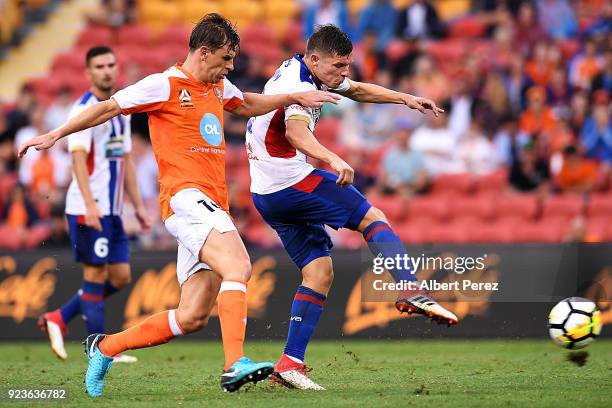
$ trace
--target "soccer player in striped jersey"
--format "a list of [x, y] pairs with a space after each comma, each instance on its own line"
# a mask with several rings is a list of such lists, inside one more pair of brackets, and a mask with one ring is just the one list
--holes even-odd
[[233, 60], [239, 48], [239, 36], [232, 24], [217, 13], [207, 14], [193, 29], [189, 41], [189, 50], [184, 63], [175, 65], [162, 73], [153, 74], [113, 95], [111, 99], [96, 104], [74, 117], [62, 127], [25, 143], [18, 152], [21, 158], [29, 147], [48, 149], [61, 137], [99, 124], [123, 114], [147, 111], [152, 144], [159, 168], [161, 214], [167, 229], [178, 239], [177, 277], [182, 289], [178, 308], [161, 312], [122, 332], [110, 335], [98, 334], [89, 336], [84, 343], [89, 362], [85, 382], [88, 395], [95, 397], [102, 395], [106, 375], [112, 363], [112, 357], [126, 350], [156, 346], [168, 342], [177, 336], [201, 330], [207, 323], [216, 299], [220, 323], [225, 360], [220, 382], [223, 391], [236, 391], [244, 384], [265, 379], [272, 372], [273, 364], [267, 362], [257, 363], [246, 357], [243, 349], [247, 321], [246, 286], [251, 274], [251, 263], [247, 252], [229, 214], [228, 194], [225, 176], [225, 159], [226, 149], [223, 131], [223, 111], [244, 117], [258, 116], [292, 104], [318, 108], [325, 102], [337, 102], [339, 96], [318, 90], [270, 95], [243, 93], [225, 77], [233, 68]]
[[[317, 390], [324, 389], [308, 376], [304, 361], [305, 351], [320, 317], [333, 277], [333, 271], [330, 253], [332, 242], [325, 229], [325, 224], [335, 229], [346, 228], [361, 232], [374, 255], [392, 258], [407, 256], [404, 245], [394, 232], [382, 211], [372, 206], [364, 196], [352, 186], [354, 171], [345, 161], [319, 143], [313, 134], [320, 110], [294, 104], [285, 108], [250, 119], [247, 126], [246, 141], [251, 173], [251, 191], [255, 206], [266, 222], [275, 229], [288, 253], [301, 271], [303, 278], [293, 302], [287, 340], [283, 355], [275, 367], [274, 378], [291, 387]], [[317, 28], [308, 41], [305, 56], [296, 55], [282, 64], [266, 85], [264, 93], [268, 95], [284, 92], [320, 89], [329, 90], [361, 102], [403, 104], [424, 114], [428, 108], [436, 115], [443, 112], [431, 100], [393, 91], [377, 85], [362, 83], [348, 79], [349, 66], [352, 62], [352, 43], [346, 34], [333, 25], [324, 25]], [[457, 323], [457, 317], [421, 291], [407, 291], [400, 294], [395, 306], [400, 312], [417, 313], [449, 325]], [[397, 268], [389, 271], [396, 281], [417, 281], [411, 270]], [[305, 161], [309, 156], [329, 164], [338, 175], [316, 169]]]
[[[81, 289], [58, 309], [44, 314], [39, 320], [40, 327], [47, 333], [53, 352], [62, 360], [68, 358], [63, 339], [69, 322], [78, 315], [83, 315], [89, 334], [105, 332], [105, 302], [107, 297], [129, 284], [131, 279], [128, 240], [123, 228], [121, 217], [125, 189], [134, 205], [136, 216], [143, 230], [149, 228], [150, 222], [137, 187], [135, 168], [131, 153], [130, 115], [120, 115], [94, 127], [73, 134], [68, 137], [68, 148], [72, 155], [73, 177], [66, 196], [66, 212], [69, 228], [69, 233], [75, 260], [83, 265], [83, 280]], [[115, 55], [109, 47], [99, 46], [89, 49], [86, 55], [86, 72], [91, 83], [90, 89], [82, 95], [73, 107], [69, 117], [74, 117], [92, 105], [110, 99], [117, 79], [118, 69]], [[137, 358], [126, 355], [118, 355], [113, 357], [115, 362], [134, 362]]]

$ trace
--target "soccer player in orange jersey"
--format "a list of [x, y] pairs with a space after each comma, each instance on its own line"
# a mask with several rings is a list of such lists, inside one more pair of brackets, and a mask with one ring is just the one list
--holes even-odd
[[112, 357], [127, 350], [149, 347], [165, 343], [177, 336], [200, 330], [206, 325], [216, 298], [225, 355], [225, 365], [221, 378], [221, 387], [226, 391], [234, 391], [247, 382], [256, 382], [266, 378], [273, 370], [272, 363], [256, 363], [244, 356], [243, 349], [247, 316], [246, 293], [251, 267], [249, 256], [228, 212], [228, 195], [225, 177], [225, 143], [223, 135], [223, 110], [245, 117], [257, 116], [291, 104], [318, 108], [325, 102], [335, 103], [339, 97], [323, 91], [312, 91], [272, 96], [241, 92], [225, 77], [233, 68], [233, 61], [239, 46], [239, 36], [232, 24], [218, 14], [207, 14], [193, 29], [189, 42], [189, 52], [183, 64], [178, 64], [161, 73], [151, 75], [113, 95], [110, 99], [91, 106], [59, 128], [28, 141], [18, 150], [21, 158], [31, 146], [39, 150], [50, 148], [57, 140], [70, 134], [105, 122], [117, 115], [148, 111], [151, 140], [159, 167], [161, 214], [167, 228], [178, 240], [177, 275], [182, 290], [178, 309], [161, 312], [122, 332], [113, 335], [95, 334], [89, 336], [84, 343], [89, 360], [85, 381], [88, 394], [94, 398], [102, 394], [105, 376], [113, 361]]

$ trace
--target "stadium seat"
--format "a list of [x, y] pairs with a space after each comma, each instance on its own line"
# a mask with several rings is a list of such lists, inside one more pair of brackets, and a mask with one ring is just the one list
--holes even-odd
[[83, 48], [88, 48], [100, 45], [109, 46], [113, 44], [113, 34], [111, 29], [107, 27], [97, 26], [92, 26], [87, 28], [80, 33], [76, 43], [76, 46]]
[[588, 218], [586, 230], [587, 234], [587, 241], [591, 242], [592, 241], [599, 242], [612, 240], [612, 212], [605, 215], [601, 215], [590, 217]]
[[160, 46], [171, 47], [181, 47], [186, 50], [188, 43], [190, 37], [191, 29], [188, 25], [172, 25], [165, 28], [160, 34], [158, 38], [158, 43]]
[[466, 46], [462, 40], [450, 39], [451, 40], [431, 41], [427, 47], [427, 52], [430, 56], [438, 61], [444, 61], [451, 63], [460, 59], [466, 54]]
[[405, 222], [401, 224], [393, 226], [395, 233], [399, 236], [403, 243], [408, 244], [420, 244], [424, 242], [425, 232], [431, 224], [426, 225], [422, 223]]
[[117, 44], [127, 46], [150, 47], [153, 43], [152, 39], [153, 37], [151, 32], [146, 26], [142, 25], [135, 25], [122, 26], [117, 33]]
[[245, 28], [241, 30], [241, 41], [244, 41], [246, 43], [263, 43], [269, 46], [275, 43], [276, 40], [273, 28], [269, 24], [261, 22], [263, 23], [252, 24]]
[[55, 95], [55, 94], [59, 88], [59, 84], [60, 80], [56, 77], [44, 76], [46, 77], [38, 77], [29, 79], [27, 83], [31, 86], [34, 91], [37, 95], [45, 95], [43, 94]]
[[73, 98], [77, 98], [83, 94], [90, 86], [90, 81], [83, 75], [77, 75], [79, 76], [67, 77], [63, 78], [59, 85], [64, 85], [68, 86], [71, 90], [71, 94]]
[[223, 3], [224, 16], [231, 21], [238, 19], [244, 22], [254, 22], [260, 20], [263, 14], [263, 7], [261, 2], [252, 0], [243, 0], [239, 1], [231, 0], [225, 0]]
[[495, 172], [488, 175], [479, 176], [475, 178], [475, 187], [477, 192], [497, 193], [496, 194], [504, 192], [508, 187], [508, 174], [506, 170], [500, 170]]
[[468, 224], [462, 223], [437, 223], [431, 225], [428, 229], [424, 230], [424, 242], [433, 243], [462, 243], [467, 241], [468, 235], [467, 231], [471, 228]]
[[459, 196], [451, 200], [449, 204], [451, 216], [453, 218], [462, 218], [471, 217], [482, 220], [491, 220], [495, 215], [495, 208], [493, 200], [490, 195], [477, 195], [473, 196]]
[[566, 195], [552, 196], [546, 199], [543, 204], [543, 217], [561, 216], [567, 218], [572, 218], [578, 215], [582, 212], [584, 205], [584, 201], [582, 197], [577, 195], [570, 194]]
[[501, 197], [497, 203], [497, 213], [500, 218], [515, 217], [518, 219], [533, 220], [536, 216], [538, 212], [538, 203], [535, 196], [526, 194], [515, 194]]
[[327, 146], [331, 144], [336, 144], [339, 133], [340, 126], [340, 122], [337, 118], [329, 117], [320, 120], [317, 125], [315, 129], [314, 134], [319, 142], [324, 145]]
[[51, 70], [55, 73], [59, 71], [77, 71], [82, 72], [85, 67], [85, 53], [77, 49], [56, 54], [53, 60]]
[[193, 25], [197, 23], [205, 14], [215, 12], [223, 15], [224, 13], [222, 2], [211, 0], [189, 0], [187, 1], [183, 0], [180, 7], [182, 12], [181, 18], [184, 23]]
[[593, 194], [589, 199], [587, 203], [587, 214], [591, 217], [596, 217], [608, 215], [612, 215], [612, 194]]
[[16, 173], [2, 173], [0, 176], [0, 205], [2, 209], [6, 201], [9, 197], [10, 193], [18, 182], [18, 177]]
[[443, 174], [434, 179], [432, 185], [432, 193], [437, 194], [468, 194], [473, 190], [474, 184], [474, 180], [472, 175], [467, 173], [460, 174]]
[[369, 195], [368, 199], [373, 206], [381, 210], [392, 224], [397, 224], [407, 217], [408, 207], [405, 199], [397, 195]]
[[282, 42], [288, 49], [293, 50], [300, 50], [300, 51], [305, 49], [304, 31], [302, 23], [298, 21], [291, 21], [287, 26], [284, 34], [282, 38]]
[[12, 227], [5, 224], [0, 224], [0, 248], [7, 250], [14, 250], [12, 251], [18, 250], [21, 244], [20, 239], [17, 239], [17, 235]]
[[40, 246], [40, 244], [51, 236], [51, 228], [46, 225], [35, 225], [27, 230], [26, 234], [23, 240], [23, 244], [22, 244], [25, 249], [32, 249]]
[[493, 223], [474, 223], [467, 231], [467, 242], [474, 243], [509, 243], [514, 241], [513, 225], [503, 222], [495, 222]]
[[448, 21], [452, 19], [461, 17], [465, 15], [469, 12], [470, 8], [470, 0], [436, 0], [434, 3], [440, 19], [443, 21]]
[[266, 20], [272, 20], [281, 18], [289, 21], [289, 19], [297, 15], [300, 11], [300, 6], [297, 1], [279, 0], [264, 0], [264, 16]]
[[385, 49], [385, 53], [389, 61], [389, 62], [393, 63], [397, 61], [405, 55], [409, 51], [409, 47], [406, 42], [400, 39], [392, 39], [387, 45]]
[[175, 24], [179, 22], [183, 15], [184, 6], [181, 3], [177, 8], [177, 4], [163, 0], [138, 1], [138, 10], [139, 22], [147, 26], [154, 32], [160, 32], [169, 25]]
[[516, 225], [514, 231], [516, 242], [527, 243], [551, 243], [560, 242], [564, 238], [563, 233], [563, 229], [567, 225], [560, 225], [556, 220], [551, 222], [539, 222], [535, 223], [531, 222], [526, 222]]
[[476, 38], [482, 36], [486, 29], [486, 25], [482, 22], [480, 18], [476, 16], [468, 16], [463, 18], [456, 20], [450, 23], [448, 31], [450, 37], [461, 38]]
[[434, 220], [438, 222], [442, 222], [448, 219], [449, 211], [447, 201], [431, 196], [417, 196], [410, 201], [408, 205], [409, 213], [409, 220], [425, 219]]

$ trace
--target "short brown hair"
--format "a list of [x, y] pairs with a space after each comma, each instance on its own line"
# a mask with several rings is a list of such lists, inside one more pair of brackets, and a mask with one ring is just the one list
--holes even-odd
[[352, 43], [348, 35], [335, 25], [329, 24], [317, 26], [313, 34], [308, 40], [305, 54], [310, 55], [316, 51], [323, 52], [330, 55], [345, 56], [351, 54], [353, 47]]
[[190, 36], [189, 45], [190, 53], [203, 46], [207, 47], [213, 52], [228, 45], [231, 50], [238, 51], [240, 39], [239, 35], [234, 25], [228, 20], [216, 13], [209, 13], [204, 16], [196, 25], [193, 29]]

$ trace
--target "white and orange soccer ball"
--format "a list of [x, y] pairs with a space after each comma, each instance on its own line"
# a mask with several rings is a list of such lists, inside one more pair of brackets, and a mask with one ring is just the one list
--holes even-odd
[[586, 298], [572, 297], [563, 300], [553, 307], [548, 318], [549, 335], [556, 344], [569, 349], [581, 349], [592, 343], [601, 332], [602, 328], [601, 312], [595, 303]]

